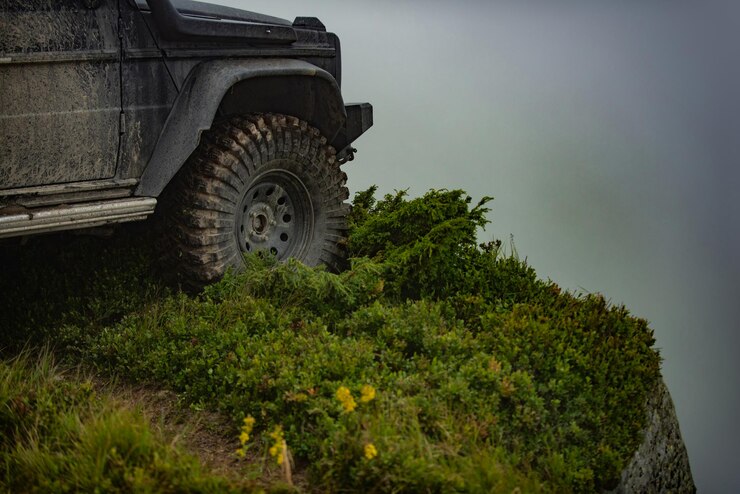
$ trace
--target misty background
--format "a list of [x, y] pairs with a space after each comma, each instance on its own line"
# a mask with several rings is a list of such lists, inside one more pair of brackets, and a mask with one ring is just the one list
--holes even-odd
[[663, 360], [663, 374], [673, 397], [699, 493], [740, 493], [740, 366], [736, 357], [739, 350], [740, 259], [740, 3], [729, 1], [534, 2], [339, 0], [312, 1], [218, 0], [223, 4], [290, 19], [299, 16], [316, 16], [342, 40], [344, 101], [371, 101], [376, 125], [354, 145], [360, 150], [354, 162], [345, 165], [351, 194], [377, 183], [380, 194], [408, 188], [411, 196], [419, 196], [431, 188], [463, 188], [476, 200], [485, 195], [494, 196], [489, 226], [479, 240], [513, 237], [518, 253], [544, 277], [576, 292], [602, 292], [613, 304], [625, 304], [634, 315], [650, 320]]

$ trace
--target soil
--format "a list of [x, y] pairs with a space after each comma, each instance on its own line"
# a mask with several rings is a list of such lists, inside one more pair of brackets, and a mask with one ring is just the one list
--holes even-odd
[[[234, 453], [240, 446], [238, 439], [239, 429], [232, 419], [224, 414], [212, 411], [187, 408], [179, 402], [177, 394], [172, 391], [152, 386], [121, 384], [98, 379], [96, 385], [99, 391], [113, 396], [126, 407], [141, 413], [148, 419], [154, 431], [162, 435], [165, 440], [198, 458], [204, 469], [214, 474], [236, 481], [252, 480], [263, 486], [273, 486], [284, 483], [283, 475], [280, 468], [271, 466], [272, 460], [264, 461], [264, 452], [259, 449], [259, 437], [254, 437], [253, 446], [244, 458], [240, 458]], [[292, 468], [292, 484], [301, 492], [310, 491], [306, 476], [305, 468], [298, 469]]]

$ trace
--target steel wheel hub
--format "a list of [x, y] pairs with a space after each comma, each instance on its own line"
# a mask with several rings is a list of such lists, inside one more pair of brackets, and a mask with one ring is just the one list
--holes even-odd
[[236, 215], [237, 238], [240, 248], [244, 252], [262, 251], [271, 253], [281, 260], [291, 257], [302, 258], [310, 245], [313, 232], [313, 210], [309, 193], [302, 181], [296, 175], [284, 170], [274, 170], [261, 175], [256, 178], [241, 200]]

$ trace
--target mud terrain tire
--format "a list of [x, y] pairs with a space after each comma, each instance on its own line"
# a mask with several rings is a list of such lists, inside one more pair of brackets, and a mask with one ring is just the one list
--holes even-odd
[[262, 251], [270, 252], [281, 260], [293, 257], [309, 265], [325, 264], [332, 271], [339, 271], [345, 262], [346, 222], [349, 206], [344, 203], [349, 194], [345, 186], [347, 175], [340, 170], [335, 151], [319, 131], [298, 118], [277, 114], [263, 114], [232, 118], [217, 124], [202, 137], [200, 144], [166, 190], [162, 202], [167, 230], [165, 242], [170, 269], [177, 273], [181, 284], [192, 289], [198, 289], [221, 278], [228, 269], [241, 270], [244, 252]]

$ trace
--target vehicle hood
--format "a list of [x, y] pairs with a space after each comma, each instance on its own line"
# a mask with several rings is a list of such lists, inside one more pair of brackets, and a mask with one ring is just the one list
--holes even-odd
[[[260, 14], [235, 8], [208, 3], [188, 0], [172, 0], [173, 4], [178, 11], [184, 15], [194, 16], [235, 21], [291, 26], [291, 22], [287, 20], [276, 17]], [[142, 10], [150, 10], [146, 0], [136, 0], [137, 6]]]

